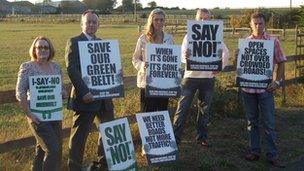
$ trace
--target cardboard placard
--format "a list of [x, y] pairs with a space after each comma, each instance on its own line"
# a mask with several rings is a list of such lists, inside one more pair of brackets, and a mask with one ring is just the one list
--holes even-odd
[[119, 45], [117, 40], [99, 40], [97, 41], [82, 41], [78, 42], [80, 59], [81, 69], [82, 78], [90, 90], [93, 95], [93, 99], [102, 99], [122, 97], [124, 96], [123, 81], [123, 73], [121, 65], [121, 60], [119, 50]]

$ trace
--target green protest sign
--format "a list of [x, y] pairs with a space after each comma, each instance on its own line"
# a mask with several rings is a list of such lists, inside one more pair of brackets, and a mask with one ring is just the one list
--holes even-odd
[[41, 75], [37, 76], [30, 76], [29, 78], [30, 100], [30, 108], [31, 112], [39, 118], [39, 120], [44, 121], [49, 121], [62, 120], [63, 116], [62, 105], [62, 97], [61, 93], [62, 87], [61, 76], [59, 75]]
[[104, 123], [100, 125], [99, 129], [102, 136], [102, 140], [105, 151], [106, 159], [107, 159], [108, 169], [111, 171], [116, 170], [114, 171], [123, 170], [136, 170], [137, 166], [135, 158], [135, 152], [128, 121], [126, 118], [121, 118], [123, 119], [118, 119], [113, 121]]

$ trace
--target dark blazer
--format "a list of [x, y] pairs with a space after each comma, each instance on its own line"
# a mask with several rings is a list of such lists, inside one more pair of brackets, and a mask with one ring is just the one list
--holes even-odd
[[89, 89], [85, 83], [82, 79], [80, 65], [79, 49], [78, 44], [79, 41], [88, 41], [87, 37], [82, 33], [80, 35], [69, 39], [66, 46], [65, 53], [65, 58], [67, 70], [68, 75], [73, 85], [71, 91], [68, 103], [68, 109], [71, 109], [75, 111], [92, 111], [92, 112], [100, 110], [102, 105], [106, 108], [111, 108], [113, 109], [112, 101], [111, 99], [107, 100], [97, 100], [90, 103], [83, 103], [82, 97], [85, 95], [89, 92]]

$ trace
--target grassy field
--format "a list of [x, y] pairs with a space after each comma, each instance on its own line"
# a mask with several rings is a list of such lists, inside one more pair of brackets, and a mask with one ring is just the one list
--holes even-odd
[[[39, 35], [49, 37], [54, 44], [56, 52], [55, 58], [62, 66], [64, 72], [66, 74], [64, 58], [64, 51], [67, 39], [76, 35], [80, 34], [80, 27], [78, 23], [60, 24], [30, 24], [4, 23], [0, 23], [0, 35], [1, 39], [0, 44], [1, 49], [0, 54], [0, 91], [7, 90], [15, 88], [17, 72], [21, 63], [29, 60], [28, 50], [34, 38]], [[124, 73], [125, 76], [137, 74], [131, 63], [132, 56], [139, 34], [138, 34], [136, 25], [115, 25], [113, 26], [101, 25], [97, 35], [105, 39], [118, 39], [120, 44], [120, 48]], [[285, 54], [290, 55], [294, 53], [294, 42], [293, 31], [287, 32], [287, 37], [285, 41], [282, 41], [283, 47]], [[247, 34], [233, 35], [227, 33], [224, 38], [225, 42], [232, 54], [234, 49], [237, 47], [237, 40]], [[175, 35], [174, 37], [176, 44], [181, 44], [183, 35]], [[292, 65], [288, 70], [293, 71]], [[65, 77], [66, 83], [68, 80], [67, 75]]]
[[[144, 158], [140, 155], [140, 141], [136, 124], [133, 115], [139, 111], [139, 90], [136, 88], [127, 88], [125, 98], [114, 99], [116, 117], [130, 116], [130, 120], [134, 141], [138, 152], [137, 155], [138, 164], [142, 170], [259, 170], [267, 170], [271, 167], [266, 163], [264, 157], [260, 162], [252, 163], [245, 162], [242, 157], [248, 147], [248, 143], [244, 117], [241, 110], [236, 103], [237, 94], [235, 88], [231, 87], [227, 87], [234, 79], [234, 73], [225, 73], [219, 75], [213, 108], [214, 116], [210, 125], [210, 136], [213, 147], [206, 149], [199, 146], [192, 142], [195, 136], [194, 124], [195, 116], [191, 115], [185, 131], [185, 137], [180, 149], [180, 161], [172, 164], [168, 164], [149, 168]], [[0, 54], [0, 91], [14, 89], [18, 70], [20, 64], [30, 59], [28, 54], [28, 50], [34, 38], [38, 35], [43, 35], [48, 37], [53, 41], [56, 51], [55, 60], [60, 63], [65, 74], [65, 83], [69, 81], [66, 75], [64, 57], [64, 50], [67, 38], [80, 34], [80, 29], [79, 24], [72, 23], [68, 24], [32, 24], [0, 23], [0, 35], [1, 39], [0, 44], [1, 49]], [[301, 84], [287, 87], [287, 107], [299, 107], [299, 109], [285, 108], [277, 109], [277, 126], [279, 135], [279, 139], [278, 143], [282, 159], [286, 164], [298, 159], [304, 153], [304, 149], [302, 145], [302, 141], [304, 137], [303, 131], [293, 131], [296, 130], [303, 130], [303, 114], [304, 100], [303, 96], [304, 92], [304, 86]], [[98, 36], [107, 39], [118, 39], [120, 43], [120, 48], [125, 76], [134, 75], [137, 73], [132, 65], [131, 60], [138, 36], [136, 25], [118, 25], [112, 26], [102, 25], [98, 32]], [[31, 132], [29, 130], [25, 119], [21, 111], [15, 103], [0, 105], [0, 143], [10, 140], [30, 136]], [[28, 170], [32, 159], [34, 148], [30, 147], [16, 150], [0, 155], [0, 170]], [[97, 132], [90, 134], [87, 144], [85, 158], [86, 163], [94, 159], [95, 155], [97, 138]], [[294, 53], [294, 46], [293, 33], [290, 29], [287, 34], [287, 38], [282, 43], [285, 54], [290, 55]], [[228, 33], [225, 36], [225, 42], [232, 54], [237, 45], [237, 38], [244, 35], [235, 36]], [[63, 127], [70, 127], [72, 120], [72, 112], [65, 110], [65, 117], [63, 121]], [[67, 152], [67, 139], [65, 139], [63, 146], [63, 169], [66, 170]], [[293, 77], [293, 64], [287, 65], [287, 78]], [[174, 37], [176, 44], [181, 44], [183, 35], [175, 35]], [[280, 107], [280, 92], [276, 92], [276, 104]], [[169, 102], [173, 112], [176, 105], [176, 98]], [[188, 113], [195, 113], [195, 111], [191, 111]]]
[[[1, 27], [0, 37], [2, 41], [0, 43], [1, 50], [0, 55], [0, 65], [1, 69], [0, 74], [1, 79], [0, 86], [0, 90], [13, 89], [15, 85], [16, 79], [16, 75], [18, 71], [20, 64], [30, 59], [28, 54], [28, 50], [34, 38], [38, 35], [42, 35], [50, 38], [54, 44], [56, 52], [55, 60], [59, 62], [63, 68], [63, 71], [66, 72], [65, 67], [64, 56], [64, 52], [66, 44], [67, 39], [74, 36], [79, 35], [81, 31], [79, 24], [16, 24], [0, 23]], [[101, 26], [98, 32], [98, 36], [107, 39], [118, 39], [120, 43], [120, 47], [123, 61], [124, 73], [126, 75], [134, 75], [135, 73], [130, 58], [131, 60], [133, 52], [138, 37], [137, 28], [136, 26]], [[67, 80], [67, 77], [64, 78]]]
[[[140, 170], [161, 170], [165, 171], [170, 170], [174, 171], [179, 170], [185, 171], [192, 170], [268, 170], [272, 168], [267, 162], [263, 154], [260, 161], [252, 163], [244, 161], [243, 156], [246, 152], [248, 148], [248, 137], [245, 125], [246, 122], [244, 117], [236, 118], [229, 118], [213, 119], [209, 126], [210, 140], [212, 147], [208, 148], [204, 148], [196, 144], [194, 140], [196, 131], [192, 125], [194, 125], [195, 115], [190, 115], [181, 145], [179, 147], [179, 161], [174, 163], [151, 167], [147, 166], [145, 158], [140, 155], [141, 149], [141, 143], [137, 129], [137, 125], [133, 123], [134, 117], [130, 119], [133, 139], [137, 153], [136, 157]], [[285, 108], [281, 108], [276, 110], [276, 123], [278, 134], [278, 144], [280, 159], [287, 165], [299, 159], [304, 153], [302, 141], [304, 137], [303, 131], [294, 131], [304, 129], [302, 122], [304, 118], [302, 113], [304, 112], [303, 108], [292, 110]], [[17, 149], [8, 153], [1, 154], [0, 159], [0, 170], [8, 171], [13, 170], [29, 170], [30, 165], [34, 152], [34, 147]], [[87, 141], [86, 152], [84, 158], [85, 164], [95, 159], [98, 133], [91, 133]], [[67, 170], [67, 155], [68, 139], [65, 139], [63, 146], [63, 170]], [[19, 124], [14, 126], [20, 129], [20, 124], [24, 124], [23, 130], [26, 127], [25, 120], [20, 120]], [[69, 112], [64, 119], [71, 121], [71, 114]], [[13, 135], [17, 132], [29, 132], [11, 129]], [[264, 152], [266, 146], [263, 146]], [[2, 125], [0, 130], [3, 130]], [[9, 128], [13, 127], [12, 124]]]

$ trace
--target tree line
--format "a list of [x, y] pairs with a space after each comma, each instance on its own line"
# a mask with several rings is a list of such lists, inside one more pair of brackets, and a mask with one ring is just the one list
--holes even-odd
[[259, 11], [265, 14], [267, 23], [267, 28], [293, 28], [297, 25], [304, 27], [304, 6], [299, 7], [301, 8], [295, 8], [287, 10], [281, 11], [269, 9], [262, 9], [264, 8], [258, 9], [249, 9], [242, 11], [242, 15], [230, 15], [229, 18], [229, 23], [232, 28], [249, 27], [250, 17], [253, 12], [258, 11]]

